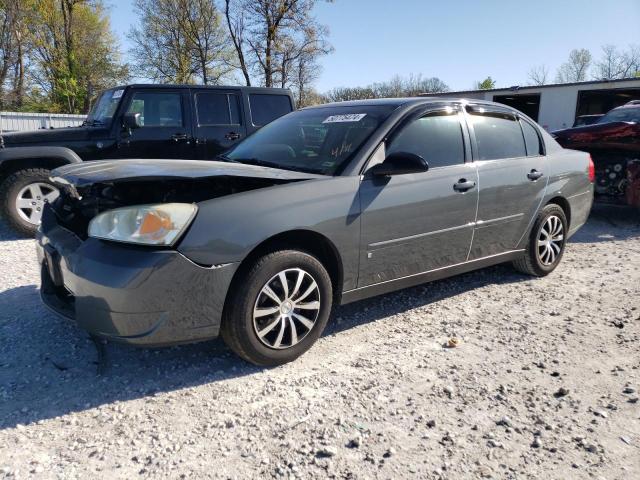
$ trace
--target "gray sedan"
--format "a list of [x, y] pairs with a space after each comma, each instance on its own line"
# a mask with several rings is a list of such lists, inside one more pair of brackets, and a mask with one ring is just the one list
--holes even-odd
[[592, 204], [594, 172], [589, 154], [563, 149], [541, 127], [520, 112], [499, 104], [474, 100], [413, 98], [358, 101], [324, 105], [293, 112], [269, 124], [214, 161], [166, 160], [132, 160], [69, 165], [53, 171], [52, 177], [62, 195], [45, 210], [37, 241], [42, 273], [42, 296], [46, 304], [95, 336], [131, 344], [153, 346], [205, 340], [221, 335], [230, 348], [243, 358], [258, 365], [275, 365], [293, 360], [313, 346], [327, 324], [333, 306], [507, 261], [520, 271], [537, 276], [549, 275], [560, 263], [568, 238], [585, 223]]

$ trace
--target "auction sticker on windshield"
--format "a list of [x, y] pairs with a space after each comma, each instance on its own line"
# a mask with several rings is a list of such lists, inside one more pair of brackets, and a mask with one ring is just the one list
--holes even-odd
[[367, 115], [365, 114], [342, 114], [340, 115], [333, 115], [326, 118], [322, 123], [329, 123], [350, 122], [358, 122]]

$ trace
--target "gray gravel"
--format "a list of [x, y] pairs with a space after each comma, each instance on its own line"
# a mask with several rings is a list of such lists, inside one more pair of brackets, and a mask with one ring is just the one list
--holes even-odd
[[[97, 350], [86, 334], [46, 311], [40, 303], [33, 241], [15, 239], [3, 225], [0, 231], [0, 478], [258, 478], [479, 478], [640, 478], [640, 350], [640, 218], [635, 211], [599, 207], [569, 246], [562, 265], [549, 278], [533, 279], [517, 274], [508, 266], [500, 266], [342, 307], [325, 335], [309, 353], [294, 363], [273, 369], [259, 369], [240, 362], [218, 341], [160, 350], [143, 350], [108, 344], [105, 373], [97, 375]], [[453, 335], [461, 341], [456, 348], [444, 348]]]

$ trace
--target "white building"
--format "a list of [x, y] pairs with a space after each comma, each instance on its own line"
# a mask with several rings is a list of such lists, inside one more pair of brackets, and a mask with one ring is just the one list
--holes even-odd
[[602, 114], [631, 100], [640, 99], [640, 77], [629, 79], [592, 81], [562, 84], [555, 84], [539, 86], [518, 86], [496, 89], [449, 92], [445, 94], [423, 94], [427, 96], [441, 96], [474, 98], [499, 102], [513, 107], [528, 115], [549, 131], [572, 127], [577, 116], [592, 114]]

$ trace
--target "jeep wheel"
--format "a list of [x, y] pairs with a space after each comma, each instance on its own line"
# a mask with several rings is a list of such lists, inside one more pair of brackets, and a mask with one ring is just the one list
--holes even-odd
[[59, 195], [59, 191], [49, 180], [49, 170], [43, 169], [28, 169], [14, 172], [0, 186], [0, 210], [11, 226], [18, 232], [26, 236], [34, 236], [42, 217], [42, 211], [45, 204], [54, 201]]

